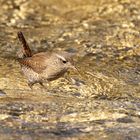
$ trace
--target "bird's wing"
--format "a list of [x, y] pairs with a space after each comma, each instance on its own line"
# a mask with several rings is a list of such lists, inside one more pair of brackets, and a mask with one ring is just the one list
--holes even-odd
[[26, 58], [22, 59], [19, 60], [19, 62], [20, 64], [28, 67], [34, 70], [35, 72], [40, 73], [45, 69], [46, 69], [47, 65], [47, 62], [50, 56], [50, 54], [43, 53], [39, 53], [37, 54], [36, 54], [31, 57]]

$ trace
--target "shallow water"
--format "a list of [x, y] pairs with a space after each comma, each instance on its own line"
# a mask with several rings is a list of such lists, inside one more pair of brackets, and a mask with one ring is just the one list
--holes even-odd
[[[98, 0], [100, 1], [90, 0], [83, 1], [81, 0], [60, 0], [62, 1], [54, 0], [43, 1], [39, 0], [34, 1], [20, 0], [1, 0], [0, 19], [0, 108], [0, 135], [2, 140], [19, 139], [24, 140], [45, 139], [49, 140], [53, 139], [80, 140], [97, 140], [117, 140], [132, 139], [139, 140], [140, 138], [140, 87], [140, 49], [139, 45], [140, 27], [139, 21], [140, 19], [140, 2], [132, 0]], [[71, 71], [64, 77], [45, 85], [47, 89], [42, 89], [39, 85], [35, 85], [32, 91], [27, 85], [27, 81], [21, 72], [20, 67], [16, 60], [16, 53], [21, 46], [15, 34], [20, 30], [23, 32], [31, 48], [34, 52], [38, 52], [52, 50], [66, 50], [76, 52], [75, 61], [80, 74], [73, 71]]]

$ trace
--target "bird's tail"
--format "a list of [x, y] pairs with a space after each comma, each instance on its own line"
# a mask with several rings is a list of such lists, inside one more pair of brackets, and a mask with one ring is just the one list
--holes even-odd
[[30, 48], [26, 41], [24, 36], [22, 32], [21, 31], [17, 33], [18, 38], [22, 45], [22, 49], [17, 53], [19, 59], [20, 58], [31, 57], [32, 55], [31, 49]]

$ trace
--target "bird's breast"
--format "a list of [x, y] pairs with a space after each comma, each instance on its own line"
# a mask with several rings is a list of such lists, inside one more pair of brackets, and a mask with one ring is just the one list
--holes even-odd
[[52, 69], [46, 69], [41, 75], [43, 79], [46, 79], [47, 81], [51, 81], [55, 80], [59, 78], [65, 74], [67, 70], [66, 69], [60, 70], [58, 71], [57, 69], [57, 71]]

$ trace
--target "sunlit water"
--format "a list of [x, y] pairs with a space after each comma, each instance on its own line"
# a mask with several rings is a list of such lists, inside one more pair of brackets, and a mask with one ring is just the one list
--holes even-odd
[[[71, 0], [65, 1], [52, 0], [44, 1], [39, 0], [33, 1], [7, 0], [9, 1], [1, 1], [0, 18], [0, 95], [0, 135], [2, 140], [17, 139], [29, 140], [36, 139], [62, 139], [70, 139], [75, 140], [79, 139], [90, 140], [110, 140], [115, 139], [117, 140], [132, 139], [140, 140], [140, 122], [140, 55], [139, 39], [140, 33], [139, 14], [140, 16], [140, 2], [132, 0], [125, 1], [101, 0], [97, 1], [93, 0], [88, 0], [84, 1], [80, 0], [75, 1]], [[47, 89], [42, 89], [39, 85], [35, 85], [32, 91], [27, 85], [27, 81], [21, 72], [20, 67], [16, 59], [16, 52], [21, 46], [17, 39], [16, 34], [19, 30], [23, 31], [30, 46], [34, 52], [38, 52], [52, 50], [66, 50], [76, 52], [75, 60], [79, 73], [71, 71], [64, 77], [45, 85]]]

